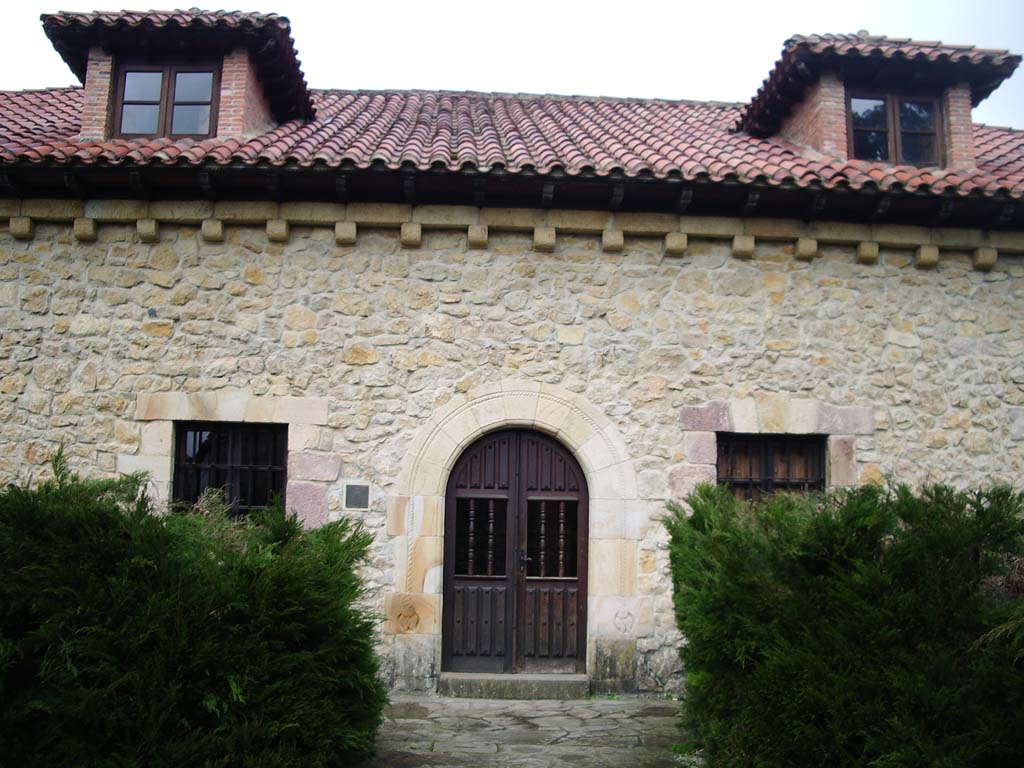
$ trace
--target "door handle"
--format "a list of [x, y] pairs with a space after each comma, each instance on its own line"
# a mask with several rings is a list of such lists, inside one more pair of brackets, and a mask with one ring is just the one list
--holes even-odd
[[519, 553], [519, 562], [521, 570], [524, 572], [527, 570], [527, 564], [532, 561], [532, 558], [528, 557], [525, 549], [521, 549]]

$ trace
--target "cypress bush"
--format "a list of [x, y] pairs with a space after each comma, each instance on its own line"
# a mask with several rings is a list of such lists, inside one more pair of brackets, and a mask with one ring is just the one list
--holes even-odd
[[1003, 768], [1024, 765], [1024, 588], [1024, 497], [1005, 488], [968, 493], [937, 486], [916, 493], [905, 487], [865, 487], [824, 497], [777, 495], [754, 507], [737, 500], [727, 488], [704, 485], [686, 500], [692, 513], [674, 506], [667, 520], [678, 626], [686, 638], [681, 653], [688, 679], [682, 714], [688, 739], [681, 751], [702, 755], [708, 767], [828, 768]]
[[54, 479], [35, 488], [7, 487], [0, 496], [0, 763], [21, 766], [204, 766], [222, 768], [241, 766], [351, 766], [370, 754], [386, 697], [373, 647], [374, 620], [360, 605], [364, 587], [356, 570], [367, 554], [372, 538], [358, 526], [343, 520], [309, 532], [279, 508], [245, 521], [228, 519], [222, 504], [207, 502], [202, 510], [161, 516], [153, 514], [138, 477], [109, 481], [87, 481], [68, 474], [58, 458]]

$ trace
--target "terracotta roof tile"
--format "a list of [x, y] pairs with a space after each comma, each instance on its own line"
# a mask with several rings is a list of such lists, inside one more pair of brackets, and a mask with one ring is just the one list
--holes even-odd
[[81, 88], [0, 93], [0, 164], [198, 165], [339, 166], [493, 171], [581, 174], [751, 182], [830, 188], [925, 188], [936, 194], [1024, 196], [1024, 131], [975, 125], [978, 171], [961, 176], [941, 169], [922, 169], [811, 155], [784, 140], [757, 138], [733, 129], [740, 111], [739, 105], [672, 101], [441, 92], [314, 91], [317, 117], [310, 121], [293, 120], [251, 139], [170, 140], [164, 139], [77, 141]]

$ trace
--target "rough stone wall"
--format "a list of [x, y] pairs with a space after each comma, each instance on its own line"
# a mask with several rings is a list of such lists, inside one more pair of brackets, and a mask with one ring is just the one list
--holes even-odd
[[[639, 496], [658, 508], [690, 487], [686, 416], [712, 401], [774, 403], [782, 398], [871, 409], [874, 431], [851, 439], [856, 463], [849, 481], [878, 481], [889, 474], [912, 483], [940, 481], [961, 485], [1021, 482], [1024, 448], [1024, 266], [1019, 256], [1001, 257], [990, 271], [972, 270], [970, 254], [946, 250], [933, 268], [921, 269], [913, 251], [882, 248], [876, 263], [859, 263], [855, 245], [823, 245], [811, 259], [796, 259], [793, 244], [758, 241], [751, 259], [734, 258], [735, 243], [691, 238], [683, 255], [666, 255], [664, 238], [626, 237], [621, 252], [603, 250], [600, 236], [559, 234], [552, 252], [535, 252], [533, 233], [491, 232], [485, 249], [467, 249], [466, 230], [417, 232], [403, 248], [398, 230], [360, 228], [355, 246], [338, 246], [332, 228], [293, 226], [285, 242], [269, 242], [265, 226], [224, 226], [224, 243], [204, 242], [197, 226], [162, 225], [157, 243], [142, 244], [135, 225], [103, 224], [92, 242], [77, 242], [68, 224], [36, 223], [29, 239], [16, 240], [0, 225], [0, 482], [32, 480], [46, 473], [46, 461], [62, 440], [78, 472], [114, 473], [120, 455], [141, 453], [146, 431], [136, 418], [140, 395], [165, 392], [206, 393], [239, 389], [258, 397], [291, 396], [329, 399], [325, 423], [301, 428], [302, 447], [341, 464], [337, 482], [326, 481], [329, 515], [340, 515], [344, 479], [363, 478], [372, 486], [372, 510], [362, 516], [378, 538], [369, 578], [378, 589], [374, 604], [383, 613], [384, 592], [394, 590], [394, 563], [385, 523], [386, 505], [412, 434], [454, 395], [508, 377], [554, 384], [578, 394], [601, 410], [625, 437], [637, 474]], [[638, 592], [651, 596], [654, 614], [637, 640], [639, 686], [653, 691], [679, 685], [664, 530], [654, 522], [638, 543], [635, 568]], [[388, 637], [381, 646], [392, 664]]]

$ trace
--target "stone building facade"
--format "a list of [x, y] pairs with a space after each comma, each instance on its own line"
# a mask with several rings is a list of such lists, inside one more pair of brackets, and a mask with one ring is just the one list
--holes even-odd
[[[551, 436], [580, 463], [588, 495], [584, 665], [593, 690], [674, 691], [681, 685], [664, 528], [659, 521], [667, 503], [718, 477], [719, 441], [729, 435], [820, 435], [829, 488], [883, 481], [1020, 484], [1024, 449], [1024, 229], [982, 219], [977, 226], [779, 216], [739, 215], [410, 202], [106, 198], [9, 195], [0, 207], [0, 480], [27, 483], [44, 476], [50, 455], [63, 443], [74, 469], [91, 475], [147, 471], [157, 501], [172, 497], [176, 426], [188, 422], [281, 424], [287, 426], [287, 505], [312, 527], [347, 515], [362, 519], [376, 539], [367, 575], [381, 623], [380, 646], [390, 681], [398, 689], [433, 690], [443, 669], [446, 493], [454, 465], [479, 438], [513, 427]], [[368, 509], [353, 509], [345, 494], [349, 485], [369, 486]]]

